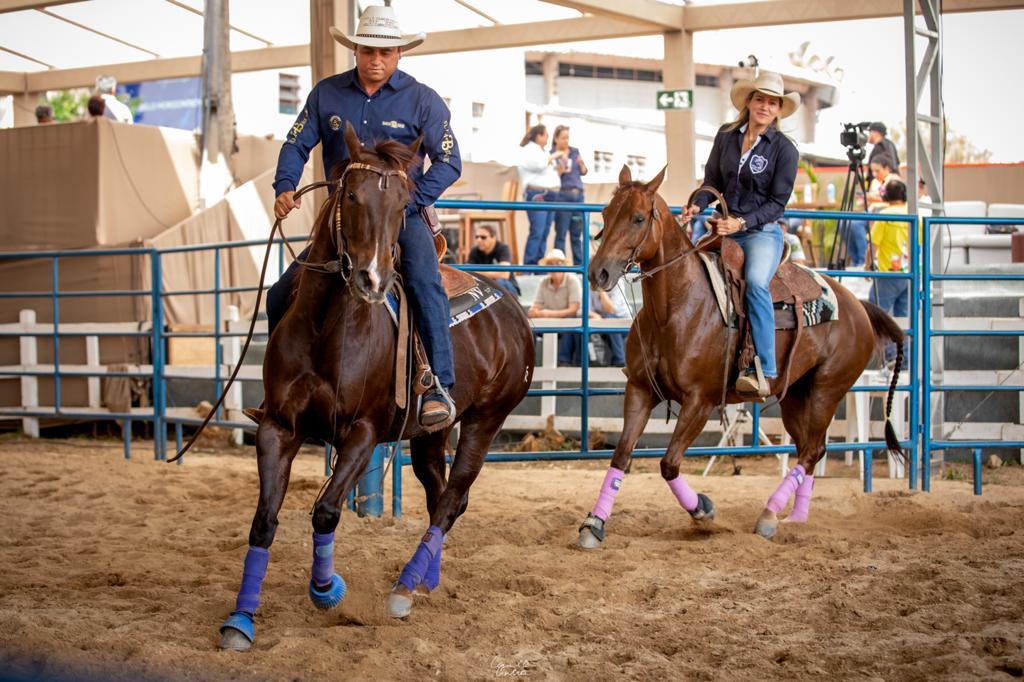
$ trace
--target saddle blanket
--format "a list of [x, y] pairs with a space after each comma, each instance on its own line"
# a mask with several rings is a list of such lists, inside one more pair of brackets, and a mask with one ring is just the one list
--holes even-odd
[[[815, 299], [803, 302], [802, 306], [803, 326], [811, 326], [838, 319], [838, 300], [830, 285], [819, 273], [802, 265], [796, 265], [809, 273], [821, 289], [821, 295]], [[736, 317], [727, 314], [728, 306], [727, 286], [716, 263], [717, 257], [703, 252], [698, 252], [708, 274], [723, 321], [728, 326], [736, 326]], [[795, 325], [793, 304], [775, 303], [776, 329], [793, 329]]]
[[[455, 327], [494, 304], [504, 296], [504, 292], [500, 288], [494, 287], [479, 278], [473, 277], [477, 281], [470, 289], [449, 300], [450, 310], [449, 328]], [[386, 296], [387, 308], [397, 327], [399, 312], [399, 302], [394, 293], [390, 292]]]

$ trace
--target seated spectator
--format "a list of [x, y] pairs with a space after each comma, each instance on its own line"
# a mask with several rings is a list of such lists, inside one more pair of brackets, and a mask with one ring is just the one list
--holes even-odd
[[42, 104], [35, 108], [35, 113], [37, 124], [48, 124], [54, 122], [52, 105]]
[[[609, 319], [607, 318], [626, 319], [631, 318], [624, 296], [617, 286], [607, 292], [592, 289], [590, 293], [590, 319]], [[611, 353], [607, 363], [613, 366], [625, 366], [625, 340], [628, 332], [610, 332], [601, 334]]]
[[98, 95], [94, 95], [88, 99], [87, 108], [89, 116], [93, 118], [100, 118], [105, 116], [106, 104], [102, 96]]
[[[551, 272], [539, 284], [534, 302], [528, 313], [530, 318], [571, 318], [578, 317], [582, 299], [582, 291], [580, 283], [571, 273], [559, 272]], [[560, 333], [558, 343], [558, 364], [563, 365], [578, 365], [580, 352], [579, 333]], [[561, 249], [553, 248], [539, 261], [539, 265], [566, 265], [566, 257]]]
[[[882, 272], [907, 272], [909, 267], [909, 224], [901, 221], [874, 221], [871, 228], [871, 243], [877, 250], [877, 271]], [[901, 279], [880, 278], [873, 281], [868, 299], [895, 317], [906, 317], [909, 312], [909, 281]], [[881, 214], [907, 214], [907, 189], [905, 183], [897, 178], [890, 178], [884, 188], [888, 203], [887, 207], [880, 210]], [[885, 349], [885, 360], [887, 364], [893, 361], [896, 353], [894, 344], [888, 343]]]
[[[474, 246], [470, 251], [467, 262], [471, 264], [486, 265], [511, 265], [510, 249], [505, 243], [498, 241], [496, 227], [491, 223], [481, 223], [476, 226], [474, 237]], [[495, 272], [486, 274], [497, 284], [510, 293], [518, 297], [521, 293], [513, 272]]]

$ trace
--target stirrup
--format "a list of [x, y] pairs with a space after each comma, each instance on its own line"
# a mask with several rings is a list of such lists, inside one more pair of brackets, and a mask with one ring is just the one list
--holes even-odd
[[770, 390], [767, 382], [764, 376], [759, 357], [755, 356], [753, 360], [754, 368], [754, 375], [747, 374], [738, 378], [735, 387], [737, 393], [742, 396], [747, 397], [756, 397], [759, 402], [763, 402], [770, 394]]
[[[453, 400], [448, 392], [444, 387], [440, 385], [438, 378], [434, 374], [432, 386], [425, 392], [419, 396], [419, 402], [417, 412], [417, 420], [420, 426], [428, 432], [436, 431], [451, 425], [454, 421], [456, 413], [456, 408]], [[422, 422], [423, 412], [423, 407], [427, 400], [427, 396], [431, 396], [432, 399], [435, 395], [440, 397], [447, 407], [447, 414], [446, 418], [436, 423], [426, 424]]]

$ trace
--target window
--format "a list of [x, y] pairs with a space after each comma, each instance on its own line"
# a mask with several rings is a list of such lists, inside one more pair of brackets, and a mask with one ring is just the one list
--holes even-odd
[[299, 91], [299, 78], [297, 75], [285, 73], [279, 73], [279, 113], [283, 114], [294, 115], [298, 114], [298, 106], [300, 102]]
[[607, 67], [598, 66], [596, 69], [596, 77], [599, 78], [613, 79], [615, 76], [615, 69], [611, 67]]
[[[558, 75], [562, 77], [595, 78], [625, 80], [633, 80], [653, 82], [661, 82], [664, 74], [659, 70], [624, 68], [560, 62], [558, 66]], [[527, 75], [534, 73], [532, 64], [539, 64], [539, 62], [527, 62]]]
[[646, 157], [638, 155], [627, 155], [626, 159], [626, 163], [629, 168], [634, 179], [639, 179], [644, 177], [646, 168]]
[[611, 152], [596, 150], [594, 152], [594, 171], [598, 174], [603, 174], [612, 173], [613, 171], [614, 154]]
[[720, 81], [718, 76], [697, 74], [695, 84], [698, 86], [719, 87]]
[[526, 61], [525, 66], [525, 71], [526, 75], [543, 75], [543, 63], [539, 61]]
[[474, 119], [479, 119], [483, 117], [485, 108], [485, 104], [481, 102], [472, 102], [472, 115]]

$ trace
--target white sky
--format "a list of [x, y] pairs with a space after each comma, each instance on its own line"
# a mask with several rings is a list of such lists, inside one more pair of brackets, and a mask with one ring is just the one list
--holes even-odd
[[[905, 117], [903, 20], [896, 18], [697, 33], [693, 44], [697, 62], [733, 64], [750, 53], [757, 55], [763, 68], [789, 64], [788, 54], [809, 40], [808, 54], [817, 54], [845, 70], [837, 106], [820, 114], [818, 142], [839, 136], [840, 123], [882, 119], [892, 128]], [[1024, 92], [1019, 86], [1018, 44], [1024, 32], [1024, 9], [1011, 11], [950, 14], [944, 17], [944, 102], [948, 124], [978, 147], [993, 151], [993, 161], [1007, 162], [1024, 161], [1024, 139], [1011, 128], [1016, 112], [1024, 111]], [[161, 0], [92, 0], [86, 3], [57, 6], [49, 11], [77, 20], [168, 57], [202, 52], [202, 20]], [[32, 11], [4, 14], [0, 24], [0, 45], [62, 68], [150, 58], [144, 53], [79, 30], [45, 15]], [[232, 0], [232, 23], [281, 45], [308, 42], [308, 0]], [[406, 31], [431, 31], [489, 23], [451, 0], [394, 0]], [[473, 0], [480, 9], [506, 23], [577, 16], [575, 11], [531, 0]], [[661, 37], [553, 45], [552, 49], [608, 53], [661, 58]], [[44, 67], [0, 51], [0, 70], [35, 71]], [[232, 37], [232, 49], [255, 49], [263, 44], [235, 32]], [[185, 0], [188, 4], [201, 9], [202, 0]]]

